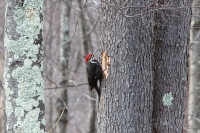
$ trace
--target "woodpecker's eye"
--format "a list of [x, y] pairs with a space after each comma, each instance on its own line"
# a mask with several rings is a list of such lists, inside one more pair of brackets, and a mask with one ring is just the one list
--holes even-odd
[[90, 60], [92, 56], [90, 56], [89, 59]]

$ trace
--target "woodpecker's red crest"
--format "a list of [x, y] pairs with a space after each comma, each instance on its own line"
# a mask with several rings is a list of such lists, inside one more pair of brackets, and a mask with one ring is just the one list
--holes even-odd
[[92, 58], [93, 54], [88, 54], [85, 59], [87, 63], [91, 58]]

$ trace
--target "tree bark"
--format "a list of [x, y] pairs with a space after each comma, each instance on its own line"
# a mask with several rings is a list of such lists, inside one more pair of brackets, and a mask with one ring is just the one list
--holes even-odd
[[[67, 78], [69, 74], [68, 67], [69, 61], [70, 43], [70, 34], [69, 30], [70, 25], [69, 25], [71, 6], [71, 0], [64, 0], [60, 2], [62, 2], [61, 19], [60, 38], [60, 56], [61, 72], [61, 76], [62, 74], [60, 85], [65, 86], [68, 84], [67, 79], [69, 78]], [[67, 106], [68, 100], [67, 90], [68, 89], [64, 88], [60, 92], [61, 95], [57, 99], [57, 104], [56, 102], [57, 110], [57, 119], [59, 118], [63, 110], [63, 107], [65, 107], [64, 103], [63, 103], [64, 101]], [[58, 121], [58, 125], [56, 128], [56, 132], [59, 133], [66, 133], [66, 131], [68, 120], [68, 112], [66, 107], [65, 110], [65, 111], [62, 116], [59, 122]]]
[[[144, 16], [137, 15], [140, 17], [125, 17], [125, 15], [129, 16], [136, 15], [141, 12], [141, 7], [149, 5], [151, 1], [131, 0], [122, 1], [118, 0], [118, 4], [113, 1], [110, 0], [102, 3], [101, 31], [101, 49], [106, 55], [110, 59], [110, 63], [108, 65], [108, 77], [103, 82], [101, 102], [100, 101], [98, 116], [98, 124], [97, 133], [108, 133], [112, 132], [117, 133], [152, 133], [152, 113], [153, 107], [152, 103], [153, 99], [152, 94], [153, 85], [152, 72], [152, 54], [153, 42], [151, 36], [152, 30], [148, 27], [153, 18], [151, 13], [142, 15]], [[134, 6], [137, 2], [141, 4], [137, 7], [131, 8], [126, 8], [121, 12], [117, 11], [115, 8]]]
[[5, 61], [5, 69], [4, 73], [5, 85], [6, 105], [7, 133], [26, 133], [24, 132], [45, 133], [44, 104], [44, 90], [42, 72], [43, 74], [43, 39], [42, 35], [43, 29], [43, 0], [36, 0], [32, 1], [24, 0], [21, 1], [17, 0], [6, 0], [6, 10], [5, 14], [6, 18], [5, 23], [5, 35], [4, 39]]
[[[184, 101], [186, 96], [187, 84], [187, 71], [188, 67], [187, 67], [189, 35], [190, 10], [189, 8], [183, 8], [178, 10], [178, 7], [185, 5], [190, 6], [190, 1], [175, 0], [177, 1], [171, 1], [169, 5], [165, 5], [167, 9], [169, 6], [169, 10], [160, 10], [155, 13], [154, 19], [155, 23], [154, 28], [154, 44], [155, 48], [154, 55], [154, 67], [153, 65], [154, 73], [154, 81], [153, 100], [154, 98], [153, 107], [153, 133], [182, 133], [183, 129], [184, 109]], [[158, 8], [162, 8], [167, 2], [163, 0], [158, 0]]]
[[189, 133], [196, 133], [200, 131], [200, 121], [199, 123], [200, 117], [200, 103], [199, 105], [200, 97], [200, 73], [200, 61], [199, 63], [200, 55], [200, 17], [199, 15], [200, 9], [194, 7], [200, 6], [200, 0], [193, 0], [192, 9], [192, 15], [190, 33], [190, 46], [189, 53], [190, 51], [189, 62], [189, 92], [188, 111], [188, 127], [186, 128], [188, 132]]

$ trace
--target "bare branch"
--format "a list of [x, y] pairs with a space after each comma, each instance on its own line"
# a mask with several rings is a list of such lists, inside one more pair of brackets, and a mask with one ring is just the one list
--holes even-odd
[[0, 112], [5, 110], [5, 108], [1, 109], [0, 108]]
[[[121, 10], [127, 9], [130, 8], [145, 8], [144, 6], [141, 7], [133, 6], [118, 8], [109, 4], [108, 2], [103, 0], [104, 3], [108, 5], [108, 6], [113, 8], [114, 9], [118, 12], [125, 17], [129, 18], [141, 16], [147, 14], [151, 12], [155, 12], [161, 10], [175, 10], [189, 8], [199, 8], [200, 6], [185, 6], [175, 7], [169, 6], [167, 7], [165, 6], [157, 8], [153, 7], [151, 7], [156, 9], [152, 9], [148, 11], [139, 13], [135, 15], [128, 15], [124, 14]], [[147, 6], [146, 6], [146, 8], [150, 8]]]
[[66, 89], [66, 87], [75, 87], [79, 86], [88, 85], [88, 83], [86, 82], [78, 84], [76, 84], [72, 85], [62, 86], [55, 87], [45, 88], [45, 90], [58, 89]]
[[66, 107], [64, 107], [62, 112], [59, 118], [56, 122], [52, 128], [48, 133], [50, 133], [56, 126], [60, 120], [63, 114], [64, 114], [65, 108]]

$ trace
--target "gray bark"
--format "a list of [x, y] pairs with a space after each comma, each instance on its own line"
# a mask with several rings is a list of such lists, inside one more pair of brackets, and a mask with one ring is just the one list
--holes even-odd
[[[67, 81], [69, 73], [68, 68], [69, 61], [70, 43], [70, 38], [69, 29], [70, 25], [69, 24], [70, 16], [71, 4], [71, 0], [63, 0], [62, 2], [61, 19], [60, 38], [60, 56], [61, 72], [61, 76], [62, 74], [60, 85], [65, 86], [69, 83]], [[67, 89], [66, 88], [62, 88], [65, 90], [60, 91], [60, 95], [61, 94], [57, 100], [56, 107], [57, 105], [57, 119], [59, 118], [63, 110], [63, 106], [64, 108], [65, 106], [63, 102], [67, 105], [68, 101]], [[56, 132], [59, 133], [66, 133], [67, 123], [68, 125], [68, 109], [66, 108], [56, 128]]]
[[[152, 103], [153, 99], [152, 94], [153, 87], [152, 80], [152, 54], [153, 42], [151, 38], [151, 30], [148, 26], [152, 20], [151, 13], [142, 15], [144, 16], [126, 18], [123, 14], [129, 15], [129, 16], [138, 14], [141, 10], [140, 6], [145, 6], [149, 5], [151, 1], [131, 0], [122, 1], [118, 0], [116, 3], [111, 0], [106, 2], [109, 3], [102, 2], [101, 33], [101, 50], [105, 52], [110, 58], [110, 64], [108, 68], [108, 78], [103, 80], [102, 94], [101, 101], [99, 106], [98, 117], [98, 124], [97, 133], [108, 133], [112, 132], [117, 133], [152, 133], [152, 113], [153, 107]], [[112, 7], [108, 6], [108, 3], [115, 7], [126, 7], [135, 5], [136, 3], [140, 3], [139, 7], [131, 8], [127, 8], [120, 13]]]
[[45, 133], [44, 104], [44, 90], [42, 73], [43, 71], [43, 39], [42, 35], [43, 29], [43, 0], [26, 1], [14, 0], [6, 0], [6, 10], [5, 14], [6, 18], [5, 23], [5, 32], [4, 43], [5, 57], [4, 74], [5, 84], [6, 106], [7, 133], [23, 133], [27, 132], [32, 133]]
[[196, 8], [194, 7], [200, 6], [200, 0], [193, 0], [193, 4], [191, 5], [195, 8], [192, 8], [192, 17], [191, 21], [190, 38], [190, 44], [189, 66], [189, 92], [188, 111], [188, 127], [186, 128], [188, 132], [189, 133], [196, 133], [200, 131], [200, 121], [199, 123], [200, 117], [200, 103], [199, 105], [200, 97], [200, 74], [200, 61], [199, 63], [200, 55], [200, 15], [199, 17], [200, 7]]
[[[83, 53], [85, 57], [90, 51], [91, 53], [91, 39], [90, 34], [88, 34], [89, 29], [87, 25], [87, 23], [84, 12], [84, 9], [82, 4], [83, 0], [78, 0], [78, 4], [81, 11], [80, 22], [81, 22], [80, 26], [81, 25], [82, 43], [83, 43]], [[87, 133], [96, 133], [96, 128], [97, 112], [97, 102], [94, 100], [89, 99], [89, 111], [88, 120]], [[95, 99], [96, 99], [96, 92], [94, 91], [89, 94], [90, 98]], [[89, 91], [89, 86], [88, 89]]]
[[[5, 131], [6, 133], [6, 123], [5, 108], [5, 98], [4, 94], [1, 93], [4, 91], [0, 91], [0, 132], [4, 133]], [[0, 87], [0, 89], [4, 90], [3, 89], [3, 87]]]
[[[154, 73], [154, 89], [153, 94], [154, 98], [153, 107], [154, 105], [153, 112], [153, 133], [182, 133], [183, 129], [184, 111], [184, 101], [186, 96], [187, 84], [187, 67], [189, 36], [190, 9], [186, 8], [181, 9], [177, 10], [172, 9], [168, 10], [160, 10], [155, 13], [154, 19], [155, 23], [154, 28], [154, 43], [155, 47], [154, 56], [154, 67], [153, 65]], [[179, 7], [183, 4], [184, 5], [190, 5], [191, 2], [187, 1], [177, 0], [171, 2], [169, 6], [173, 5], [174, 8]], [[163, 5], [166, 1], [162, 0], [158, 0], [158, 5]]]

